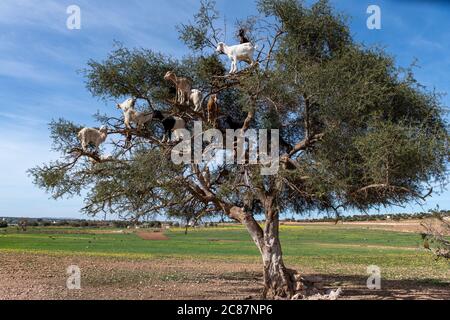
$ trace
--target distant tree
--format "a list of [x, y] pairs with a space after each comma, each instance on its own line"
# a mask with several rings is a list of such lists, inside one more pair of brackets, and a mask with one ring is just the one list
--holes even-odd
[[113, 225], [116, 229], [117, 228], [123, 229], [128, 227], [132, 224], [130, 222], [126, 221], [113, 221]]
[[8, 226], [8, 225], [7, 221], [3, 220], [0, 220], [0, 228], [7, 228]]
[[27, 231], [28, 221], [29, 220], [23, 219], [18, 222], [18, 226], [19, 230], [24, 231], [22, 232], [26, 232]]
[[162, 223], [159, 221], [150, 221], [148, 224], [149, 227], [151, 228], [160, 229], [162, 227]]
[[432, 217], [422, 223], [422, 226], [426, 229], [426, 233], [423, 233], [424, 247], [429, 250], [433, 252], [438, 258], [444, 258], [450, 260], [450, 217], [440, 212], [434, 211], [432, 213]]
[[[202, 120], [208, 129], [206, 115], [176, 104], [171, 95], [171, 87], [163, 78], [168, 69], [192, 79], [195, 87], [203, 90], [206, 94], [219, 93], [222, 116], [242, 125], [243, 132], [253, 129], [280, 129], [280, 172], [272, 176], [260, 176], [261, 165], [248, 163], [231, 165], [203, 164], [176, 165], [169, 160], [173, 145], [161, 143], [162, 128], [155, 123], [145, 130], [127, 130], [118, 116], [96, 115], [97, 121], [110, 127], [110, 134], [116, 136], [111, 159], [103, 160], [96, 155], [80, 151], [76, 135], [81, 126], [65, 120], [54, 121], [50, 126], [54, 149], [62, 153], [62, 159], [30, 170], [36, 185], [52, 193], [56, 199], [88, 190], [84, 212], [93, 215], [107, 213], [128, 215], [130, 219], [157, 214], [177, 214], [187, 219], [203, 216], [224, 216], [245, 226], [262, 256], [264, 280], [263, 297], [292, 297], [296, 292], [298, 278], [283, 262], [279, 230], [279, 214], [285, 212], [303, 214], [313, 210], [336, 213], [345, 209], [370, 209], [385, 205], [396, 205], [424, 199], [431, 194], [428, 182], [445, 184], [447, 173], [449, 136], [439, 97], [435, 93], [426, 91], [415, 79], [412, 70], [396, 68], [394, 59], [379, 48], [368, 48], [354, 41], [345, 18], [334, 11], [327, 1], [322, 0], [309, 7], [296, 0], [258, 0], [257, 5], [259, 15], [242, 22], [258, 46], [258, 64], [235, 75], [225, 75], [223, 63], [213, 53], [218, 42], [226, 38], [217, 21], [219, 15], [212, 1], [202, 1], [201, 9], [192, 22], [179, 27], [180, 38], [193, 53], [179, 62], [150, 50], [132, 50], [119, 46], [103, 61], [89, 61], [85, 71], [87, 87], [93, 95], [109, 101], [133, 96], [138, 99], [138, 107], [150, 111], [156, 109], [191, 120]], [[255, 219], [260, 213], [265, 217], [263, 226]], [[225, 125], [219, 120], [218, 127], [224, 133]]]

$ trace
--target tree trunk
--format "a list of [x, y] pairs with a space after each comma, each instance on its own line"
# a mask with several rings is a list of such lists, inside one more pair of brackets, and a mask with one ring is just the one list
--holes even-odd
[[264, 230], [264, 245], [262, 254], [264, 266], [264, 283], [265, 287], [263, 297], [266, 298], [268, 294], [274, 298], [291, 298], [294, 294], [295, 286], [293, 276], [293, 271], [286, 268], [283, 262], [281, 244], [279, 237], [279, 220], [278, 213], [274, 212], [272, 208], [266, 208], [266, 222]]
[[270, 298], [276, 299], [279, 298], [289, 299], [294, 295], [295, 281], [293, 277], [294, 271], [285, 267], [282, 257], [282, 253], [281, 244], [279, 238], [279, 224], [278, 213], [272, 210], [266, 211], [266, 222], [264, 230], [261, 227], [250, 213], [245, 213], [243, 209], [235, 207], [231, 209], [231, 216], [245, 225], [247, 229], [259, 250], [262, 256], [263, 266], [263, 276], [264, 282], [263, 299]]

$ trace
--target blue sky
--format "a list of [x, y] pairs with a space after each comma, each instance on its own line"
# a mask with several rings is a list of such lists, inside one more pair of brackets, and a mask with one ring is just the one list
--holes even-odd
[[[0, 0], [0, 121], [0, 187], [0, 216], [57, 217], [80, 217], [79, 210], [82, 206], [82, 198], [55, 201], [42, 191], [33, 186], [25, 170], [58, 157], [50, 149], [47, 124], [54, 118], [64, 117], [87, 125], [94, 125], [92, 115], [98, 110], [116, 112], [111, 106], [90, 96], [84, 85], [84, 79], [76, 72], [84, 67], [89, 58], [103, 59], [112, 48], [114, 39], [129, 47], [140, 47], [149, 48], [179, 57], [188, 51], [179, 41], [175, 26], [190, 19], [199, 7], [198, 0], [130, 0], [126, 1], [112, 0]], [[414, 59], [418, 59], [420, 68], [416, 70], [417, 79], [429, 88], [444, 93], [450, 91], [450, 5], [445, 1], [422, 1], [334, 0], [335, 7], [349, 16], [352, 33], [355, 39], [368, 45], [376, 44], [381, 45], [396, 58], [400, 66], [408, 66]], [[231, 27], [237, 19], [256, 13], [253, 0], [232, 1], [228, 0], [218, 0], [218, 6]], [[439, 196], [434, 196], [421, 207], [414, 205], [403, 208], [389, 208], [389, 212], [419, 211], [437, 207], [450, 209], [450, 192], [445, 192]], [[367, 15], [366, 9], [371, 4], [380, 5], [382, 12], [382, 30], [368, 30], [366, 26]], [[70, 30], [66, 29], [67, 7], [74, 4], [81, 8], [81, 30]], [[444, 105], [450, 106], [450, 97], [443, 97]], [[226, 40], [233, 39], [230, 31]]]

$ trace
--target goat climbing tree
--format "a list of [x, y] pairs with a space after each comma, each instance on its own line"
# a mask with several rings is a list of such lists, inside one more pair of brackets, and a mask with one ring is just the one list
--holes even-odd
[[[111, 115], [96, 114], [99, 125], [108, 125], [110, 158], [80, 150], [76, 135], [81, 127], [67, 120], [54, 121], [50, 126], [55, 150], [62, 153], [61, 159], [29, 170], [36, 184], [52, 193], [55, 198], [80, 194], [86, 195], [84, 212], [90, 215], [106, 212], [134, 219], [153, 214], [188, 216], [195, 219], [206, 216], [224, 216], [239, 222], [245, 226], [263, 257], [264, 297], [291, 297], [301, 289], [300, 278], [283, 263], [279, 231], [280, 213], [303, 214], [312, 210], [337, 214], [348, 208], [363, 210], [384, 205], [397, 205], [412, 201], [421, 201], [446, 182], [448, 157], [448, 132], [439, 96], [418, 84], [411, 69], [396, 68], [394, 59], [379, 48], [368, 48], [353, 40], [345, 18], [334, 10], [326, 0], [307, 7], [299, 0], [259, 0], [256, 4], [257, 14], [237, 23], [236, 30], [245, 29], [248, 37], [257, 47], [257, 65], [248, 68], [242, 65], [239, 73], [230, 76], [225, 73], [227, 61], [216, 54], [214, 49], [225, 37], [223, 26], [213, 1], [203, 1], [192, 22], [178, 26], [180, 37], [191, 53], [179, 61], [148, 49], [131, 50], [119, 44], [103, 62], [89, 61], [85, 73], [87, 87], [93, 95], [111, 103]], [[176, 105], [174, 89], [163, 79], [168, 70], [192, 79], [195, 88], [201, 89], [205, 96], [218, 93], [220, 112], [217, 128], [223, 132], [232, 118], [245, 131], [251, 129], [280, 129], [280, 169], [276, 175], [260, 176], [260, 164], [174, 164], [170, 159], [172, 144], [161, 144], [162, 127], [154, 122], [144, 130], [126, 129], [115, 108], [115, 101], [132, 96], [138, 99], [137, 105], [148, 110], [158, 110], [181, 117], [191, 126], [193, 120], [203, 121], [205, 129], [210, 128], [205, 112], [195, 112], [189, 107]], [[256, 219], [258, 215], [265, 218], [261, 225]]]

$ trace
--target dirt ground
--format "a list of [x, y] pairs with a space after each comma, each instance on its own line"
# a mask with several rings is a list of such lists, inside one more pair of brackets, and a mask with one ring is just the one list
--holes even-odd
[[[175, 259], [137, 260], [113, 258], [54, 256], [34, 254], [2, 253], [0, 261], [0, 300], [23, 300], [58, 299], [83, 300], [90, 299], [101, 300], [106, 299], [119, 300], [123, 299], [134, 300], [168, 300], [185, 299], [189, 300], [240, 299], [259, 299], [261, 291], [261, 272], [259, 263], [242, 263], [218, 261], [179, 260]], [[326, 288], [335, 289], [340, 286], [344, 291], [342, 299], [450, 299], [450, 288], [439, 285], [406, 280], [384, 281], [382, 290], [370, 291], [365, 286], [366, 278], [354, 276], [322, 275]], [[66, 286], [67, 275], [66, 270], [69, 265], [78, 265], [81, 270], [81, 290], [68, 290]]]
[[155, 232], [141, 231], [136, 232], [137, 236], [144, 240], [155, 241], [165, 241], [169, 240], [169, 238], [161, 232]]
[[[378, 230], [382, 230], [399, 232], [416, 233], [421, 233], [427, 231], [423, 224], [430, 224], [434, 226], [438, 224], [435, 219], [427, 219], [425, 220], [413, 220], [391, 221], [378, 221], [356, 222], [338, 222], [338, 226], [342, 227], [354, 227], [371, 229]], [[310, 222], [306, 223], [296, 222], [281, 223], [285, 225], [306, 226], [335, 226], [335, 223], [325, 222]]]

